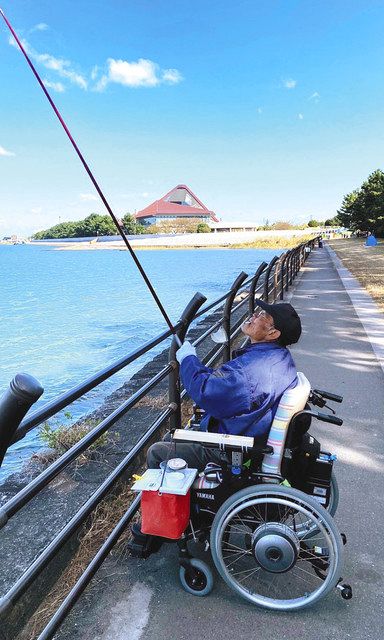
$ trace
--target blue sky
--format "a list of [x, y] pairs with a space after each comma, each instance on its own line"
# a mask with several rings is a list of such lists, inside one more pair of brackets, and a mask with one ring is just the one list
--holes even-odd
[[[344, 194], [357, 186], [377, 167], [383, 168], [384, 28], [384, 2], [361, 0], [173, 0], [77, 0], [2, 0], [1, 7], [26, 46], [39, 72], [116, 214], [139, 210], [179, 183], [185, 183], [223, 220], [261, 221], [283, 219], [298, 222], [334, 216]], [[10, 43], [7, 28], [0, 20], [0, 237], [13, 232], [23, 235], [68, 219], [80, 219], [94, 211], [104, 213], [103, 207], [42, 92], [20, 52]]]

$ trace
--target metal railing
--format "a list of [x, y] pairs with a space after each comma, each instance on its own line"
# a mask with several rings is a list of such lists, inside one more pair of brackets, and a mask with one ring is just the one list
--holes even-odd
[[[160, 412], [150, 427], [102, 483], [0, 600], [0, 618], [4, 618], [20, 599], [72, 535], [85, 521], [123, 475], [143, 453], [153, 439], [161, 433], [167, 422], [172, 430], [181, 425], [181, 405], [186, 392], [181, 389], [177, 362], [175, 356], [178, 346], [174, 337], [169, 350], [168, 362], [115, 410], [87, 433], [74, 445], [37, 476], [0, 508], [0, 529], [35, 496], [72, 462], [88, 449], [93, 443], [162, 381], [168, 377], [168, 404]], [[222, 324], [228, 338], [225, 343], [210, 349], [203, 360], [209, 366], [219, 359], [225, 362], [230, 359], [232, 345], [241, 332], [241, 325], [245, 317], [254, 311], [256, 297], [262, 296], [268, 302], [282, 300], [307, 257], [310, 249], [314, 248], [317, 237], [273, 258], [269, 264], [262, 262], [252, 277], [241, 271], [227, 293], [208, 305], [202, 306], [207, 301], [204, 295], [197, 293], [188, 304], [175, 327], [178, 336], [183, 341], [192, 324], [213, 310], [220, 311], [221, 317], [195, 338], [194, 345], [199, 347]], [[16, 376], [0, 403], [0, 466], [6, 450], [11, 444], [20, 440], [32, 430], [138, 358], [166, 340], [172, 335], [169, 329], [137, 349], [24, 418], [27, 411], [42, 393], [42, 388], [34, 378]], [[139, 507], [138, 496], [104, 543], [38, 638], [47, 640], [53, 636]]]

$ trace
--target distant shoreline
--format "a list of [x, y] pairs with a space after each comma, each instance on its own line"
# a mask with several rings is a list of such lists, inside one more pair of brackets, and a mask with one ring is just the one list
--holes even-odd
[[[287, 248], [295, 246], [301, 242], [306, 241], [319, 234], [319, 231], [297, 230], [281, 231], [237, 232], [206, 234], [187, 234], [164, 237], [142, 238], [138, 237], [128, 240], [135, 250], [159, 250], [176, 249], [180, 250], [191, 249], [200, 249], [269, 248]], [[61, 251], [118, 250], [125, 250], [125, 246], [122, 240], [102, 241], [93, 238], [88, 241], [66, 241], [60, 240], [32, 241], [28, 244], [52, 246]]]

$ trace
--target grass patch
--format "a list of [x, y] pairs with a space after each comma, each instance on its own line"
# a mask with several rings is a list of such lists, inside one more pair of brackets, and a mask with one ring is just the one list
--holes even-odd
[[[51, 423], [45, 422], [41, 428], [39, 434], [40, 438], [50, 449], [49, 461], [61, 455], [70, 449], [93, 429], [96, 425], [98, 421], [91, 419], [85, 419], [77, 424], [62, 424], [58, 422]], [[96, 450], [109, 444], [113, 444], [119, 439], [119, 434], [115, 432], [111, 433], [105, 432], [80, 455], [77, 459], [78, 463], [84, 463], [91, 457]], [[64, 415], [65, 419], [69, 421], [73, 418], [67, 411]], [[44, 457], [45, 453], [36, 455]]]
[[365, 247], [365, 239], [337, 239], [328, 241], [331, 247], [342, 261], [344, 265], [368, 292], [378, 305], [381, 311], [384, 312], [384, 241], [380, 241], [376, 247]]
[[234, 244], [229, 248], [256, 248], [267, 249], [272, 248], [287, 249], [295, 247], [301, 244], [311, 240], [316, 236], [313, 234], [309, 234], [307, 235], [294, 236], [289, 238], [283, 237], [267, 237], [258, 239], [254, 241], [243, 243]]
[[268, 249], [287, 249], [295, 247], [314, 238], [318, 234], [299, 235], [288, 238], [284, 237], [266, 237], [243, 243], [230, 243], [226, 242], [224, 237], [222, 245], [211, 244], [203, 245], [198, 244], [194, 245], [161, 246], [151, 245], [135, 246], [135, 251], [140, 250], [178, 250], [185, 250], [198, 248], [201, 249], [247, 249], [251, 248]]

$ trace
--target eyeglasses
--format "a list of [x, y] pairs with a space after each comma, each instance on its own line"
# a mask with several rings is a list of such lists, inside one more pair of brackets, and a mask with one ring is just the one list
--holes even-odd
[[[264, 319], [268, 319], [269, 314], [264, 310], [259, 307], [254, 313], [254, 316], [259, 317], [263, 317]], [[269, 326], [268, 329], [272, 330], [276, 329], [275, 328], [274, 324], [273, 324]]]

